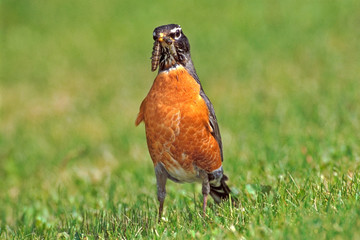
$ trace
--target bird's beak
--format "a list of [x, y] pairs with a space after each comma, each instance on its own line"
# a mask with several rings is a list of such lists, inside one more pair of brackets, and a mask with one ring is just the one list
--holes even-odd
[[178, 57], [175, 46], [174, 42], [175, 40], [173, 38], [169, 37], [162, 33], [160, 33], [158, 38], [157, 40], [161, 45], [164, 48], [168, 49], [171, 54], [176, 61], [178, 61]]
[[160, 33], [160, 37], [158, 39], [159, 42], [163, 42], [163, 40], [164, 34], [162, 33]]
[[171, 45], [173, 43], [173, 39], [164, 35], [163, 33], [158, 34], [160, 35], [158, 39], [159, 43], [160, 42], [163, 46], [165, 42], [166, 44], [167, 45]]

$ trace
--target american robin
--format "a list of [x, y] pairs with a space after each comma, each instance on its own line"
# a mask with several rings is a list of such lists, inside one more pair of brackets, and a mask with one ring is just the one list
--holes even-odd
[[137, 125], [144, 121], [148, 148], [154, 165], [157, 183], [157, 193], [160, 204], [159, 209], [159, 219], [161, 219], [166, 191], [165, 186], [168, 178], [176, 182], [202, 182], [203, 206], [203, 211], [205, 215], [208, 193], [218, 203], [229, 198], [230, 190], [225, 182], [228, 178], [224, 175], [222, 166], [223, 156], [221, 137], [213, 105], [204, 92], [191, 59], [189, 42], [179, 25], [173, 24], [156, 27], [153, 33], [154, 45], [152, 55], [152, 72], [159, 67], [159, 71], [149, 92], [141, 104], [135, 124]]

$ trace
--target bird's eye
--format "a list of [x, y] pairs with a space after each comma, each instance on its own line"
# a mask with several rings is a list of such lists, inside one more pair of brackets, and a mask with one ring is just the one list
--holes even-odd
[[180, 30], [177, 30], [175, 33], [175, 38], [178, 39], [179, 38], [181, 34]]

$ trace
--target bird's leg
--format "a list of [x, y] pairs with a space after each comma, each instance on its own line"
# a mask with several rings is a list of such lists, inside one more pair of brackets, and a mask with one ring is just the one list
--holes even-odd
[[157, 183], [157, 193], [159, 204], [160, 202], [159, 209], [159, 219], [158, 221], [160, 222], [162, 215], [164, 202], [166, 195], [166, 189], [165, 187], [168, 176], [168, 174], [160, 162], [155, 167], [155, 172]]
[[207, 200], [208, 194], [203, 193], [203, 213], [204, 217], [206, 214]]
[[204, 217], [206, 215], [207, 199], [208, 195], [210, 191], [210, 186], [209, 182], [208, 175], [205, 171], [200, 171], [200, 173], [199, 174], [202, 180], [202, 185], [203, 203], [203, 213]]
[[166, 189], [165, 187], [167, 178], [165, 174], [165, 178], [164, 176], [157, 176], [157, 192], [158, 200], [160, 204], [159, 205], [159, 222], [161, 219], [163, 210], [164, 202], [166, 195]]
[[[159, 203], [160, 201], [159, 208], [159, 209], [158, 213], [159, 211], [158, 215], [159, 217], [158, 221], [160, 222], [162, 215], [163, 210], [164, 200], [165, 198], [160, 199], [158, 196]], [[158, 195], [159, 197], [159, 194]]]

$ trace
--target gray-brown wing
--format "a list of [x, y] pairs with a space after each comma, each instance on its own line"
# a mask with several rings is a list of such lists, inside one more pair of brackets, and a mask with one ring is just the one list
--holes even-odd
[[211, 133], [214, 137], [218, 143], [221, 153], [221, 159], [223, 162], [223, 152], [221, 136], [219, 127], [217, 121], [214, 108], [211, 102], [204, 92], [202, 88], [201, 86], [200, 95], [204, 100], [208, 108], [209, 112], [209, 120], [210, 124], [213, 129], [213, 132]]

